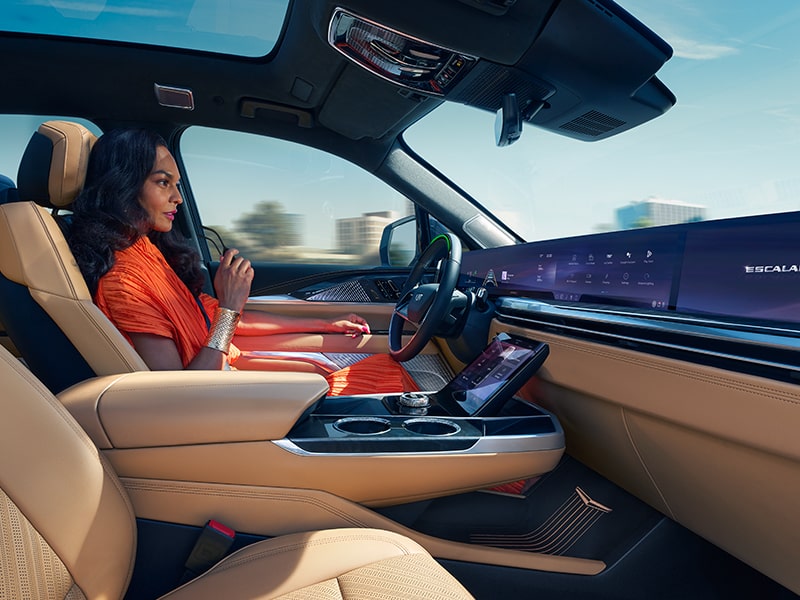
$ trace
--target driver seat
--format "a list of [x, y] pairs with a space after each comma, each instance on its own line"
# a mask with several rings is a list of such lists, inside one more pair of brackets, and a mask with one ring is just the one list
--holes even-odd
[[[121, 599], [125, 594], [134, 566], [136, 527], [132, 506], [123, 487], [112, 468], [60, 402], [8, 351], [0, 347], [0, 378], [4, 388], [0, 400], [0, 502], [0, 595], [9, 600], [26, 598], [91, 599]], [[167, 595], [170, 599], [253, 598], [338, 598], [467, 599], [471, 595], [418, 544], [396, 533], [367, 529], [339, 529], [292, 534], [254, 543], [229, 556], [206, 573]]]
[[70, 250], [60, 225], [58, 211], [68, 209], [83, 185], [89, 154], [96, 139], [83, 125], [65, 121], [49, 121], [41, 125], [31, 138], [20, 163], [18, 179], [18, 200], [0, 205], [0, 272], [4, 277], [3, 285], [10, 292], [3, 297], [14, 299], [0, 305], [3, 320], [22, 357], [38, 377], [55, 393], [92, 375], [104, 375], [149, 370], [145, 362], [95, 304]]

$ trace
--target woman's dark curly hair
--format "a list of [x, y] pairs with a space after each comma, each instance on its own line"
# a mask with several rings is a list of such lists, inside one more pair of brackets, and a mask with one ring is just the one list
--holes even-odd
[[148, 214], [139, 201], [139, 193], [155, 164], [157, 148], [167, 144], [157, 133], [142, 129], [123, 129], [110, 131], [99, 138], [90, 155], [85, 186], [73, 204], [73, 214], [67, 238], [72, 251], [92, 295], [96, 293], [99, 281], [115, 264], [115, 252], [128, 248], [142, 235], [147, 234], [195, 297], [201, 292], [205, 280], [198, 253], [174, 229], [167, 233], [151, 231]]

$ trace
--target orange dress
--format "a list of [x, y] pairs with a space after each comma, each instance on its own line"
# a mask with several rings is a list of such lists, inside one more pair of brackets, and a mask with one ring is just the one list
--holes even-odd
[[[216, 299], [203, 293], [197, 300], [169, 265], [161, 253], [147, 237], [143, 236], [128, 248], [116, 253], [114, 266], [100, 279], [94, 301], [129, 341], [128, 333], [146, 333], [166, 337], [174, 341], [185, 368], [205, 344], [209, 328], [200, 306], [201, 302], [207, 315], [214, 316], [218, 303]], [[410, 391], [418, 391], [417, 386], [405, 369], [388, 355], [375, 355], [328, 375], [331, 396]], [[233, 366], [241, 353], [232, 343], [227, 360]]]

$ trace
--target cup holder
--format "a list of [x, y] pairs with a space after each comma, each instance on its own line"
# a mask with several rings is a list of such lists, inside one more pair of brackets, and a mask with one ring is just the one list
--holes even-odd
[[460, 426], [453, 422], [448, 420], [432, 418], [420, 418], [416, 419], [410, 419], [403, 422], [403, 427], [410, 432], [422, 435], [435, 436], [447, 436], [456, 434], [461, 430]]
[[385, 419], [374, 417], [346, 417], [337, 420], [333, 424], [334, 428], [342, 432], [359, 435], [378, 435], [390, 431], [391, 427], [391, 423]]

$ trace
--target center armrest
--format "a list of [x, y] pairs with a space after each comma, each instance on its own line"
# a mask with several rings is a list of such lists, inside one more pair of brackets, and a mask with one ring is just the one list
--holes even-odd
[[142, 371], [91, 379], [64, 390], [58, 397], [100, 449], [130, 448], [270, 440], [283, 439], [303, 413], [328, 392], [328, 385], [323, 377], [309, 373], [225, 371]]

